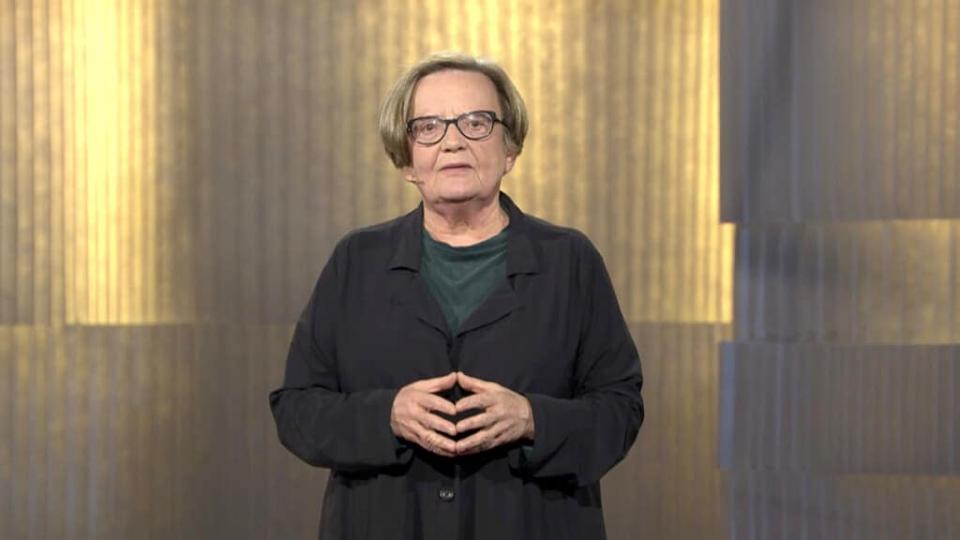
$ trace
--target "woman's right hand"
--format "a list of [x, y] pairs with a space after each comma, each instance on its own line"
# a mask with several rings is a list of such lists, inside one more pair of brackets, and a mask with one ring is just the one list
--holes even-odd
[[446, 457], [454, 457], [456, 450], [456, 442], [451, 437], [456, 436], [456, 428], [454, 423], [439, 416], [437, 412], [453, 417], [456, 413], [456, 408], [453, 403], [441, 397], [437, 393], [451, 388], [457, 383], [457, 376], [454, 371], [445, 376], [416, 381], [401, 388], [395, 398], [392, 406], [390, 424], [395, 435], [410, 442], [414, 443], [431, 452]]

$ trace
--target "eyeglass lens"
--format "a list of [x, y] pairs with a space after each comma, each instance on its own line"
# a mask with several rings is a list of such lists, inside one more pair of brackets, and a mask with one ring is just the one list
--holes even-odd
[[450, 124], [455, 124], [462, 135], [472, 140], [481, 139], [489, 135], [492, 130], [495, 120], [493, 116], [486, 112], [469, 112], [452, 119], [444, 119], [437, 117], [426, 117], [413, 120], [410, 127], [411, 132], [417, 142], [425, 144], [435, 143], [444, 137]]

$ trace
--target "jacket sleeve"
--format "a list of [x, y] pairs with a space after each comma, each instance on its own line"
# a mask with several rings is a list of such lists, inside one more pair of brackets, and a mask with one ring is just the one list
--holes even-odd
[[573, 398], [560, 398], [544, 394], [526, 393], [534, 415], [535, 433], [532, 446], [510, 451], [511, 466], [522, 475], [542, 479], [554, 478], [570, 481], [579, 486], [592, 484], [624, 457], [636, 438], [644, 417], [644, 409], [641, 395], [642, 377], [639, 357], [622, 315], [610, 280], [599, 253], [590, 244], [583, 266], [583, 289], [587, 294], [583, 301], [585, 309], [575, 370], [576, 384]]
[[413, 451], [395, 436], [389, 424], [392, 405], [398, 389], [376, 389], [352, 392], [342, 392], [339, 382], [336, 340], [336, 326], [342, 304], [341, 300], [345, 273], [343, 250], [337, 247], [321, 274], [311, 297], [295, 327], [287, 358], [283, 385], [268, 396], [281, 443], [295, 455], [309, 464], [345, 472], [373, 472], [379, 469], [408, 463]]

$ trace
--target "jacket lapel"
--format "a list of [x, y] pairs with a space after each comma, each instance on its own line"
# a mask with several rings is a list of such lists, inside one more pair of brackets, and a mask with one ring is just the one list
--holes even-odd
[[394, 249], [386, 268], [394, 282], [391, 302], [402, 307], [416, 318], [439, 331], [445, 336], [449, 336], [450, 332], [441, 309], [419, 273], [422, 247], [421, 240], [423, 217], [423, 204], [421, 203], [415, 210], [402, 217], [394, 241]]
[[398, 285], [393, 294], [392, 302], [408, 311], [413, 316], [429, 326], [433, 327], [445, 336], [449, 336], [450, 332], [443, 312], [424, 282], [416, 272], [406, 272], [406, 279], [397, 280]]
[[540, 256], [536, 242], [531, 238], [528, 230], [526, 217], [505, 193], [501, 193], [501, 203], [510, 218], [510, 233], [507, 240], [506, 279], [499, 284], [481, 304], [461, 325], [458, 335], [489, 325], [505, 317], [522, 305], [514, 288], [514, 277], [520, 274], [535, 274], [539, 272], [540, 264]]
[[505, 317], [520, 306], [519, 300], [508, 279], [501, 282], [489, 295], [461, 324], [458, 335], [462, 334], [493, 323]]
[[[388, 269], [397, 279], [392, 301], [408, 310], [413, 316], [447, 336], [451, 335], [443, 312], [419, 273], [421, 260], [423, 216], [423, 202], [416, 209], [401, 218], [395, 240], [395, 248], [388, 264]], [[513, 287], [513, 278], [518, 274], [534, 274], [539, 272], [540, 258], [539, 247], [529, 234], [527, 227], [527, 218], [507, 195], [501, 192], [501, 202], [510, 219], [510, 234], [507, 241], [506, 279], [497, 286], [480, 306], [464, 320], [458, 332], [459, 335], [496, 322], [520, 307], [520, 301]]]

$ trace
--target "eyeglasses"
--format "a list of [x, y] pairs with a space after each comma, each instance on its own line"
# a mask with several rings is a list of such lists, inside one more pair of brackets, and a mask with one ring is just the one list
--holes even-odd
[[418, 144], [431, 145], [443, 139], [450, 124], [454, 124], [463, 136], [471, 140], [480, 140], [490, 135], [496, 122], [503, 124], [494, 111], [471, 111], [450, 119], [441, 118], [436, 116], [428, 116], [411, 119], [407, 123], [407, 131]]

